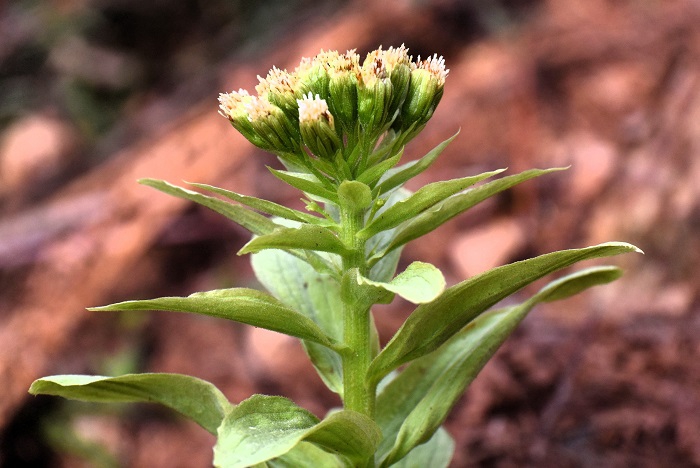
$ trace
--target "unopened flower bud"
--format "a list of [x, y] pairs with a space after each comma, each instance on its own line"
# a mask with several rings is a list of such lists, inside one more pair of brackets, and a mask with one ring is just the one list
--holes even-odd
[[302, 140], [312, 153], [320, 157], [332, 160], [337, 152], [341, 149], [342, 143], [336, 132], [335, 128], [334, 119], [328, 108], [327, 102], [318, 95], [314, 97], [310, 93], [302, 99], [298, 99], [299, 115], [299, 126]]
[[351, 133], [353, 130], [357, 121], [357, 99], [358, 75], [360, 74], [359, 61], [359, 57], [353, 50], [341, 55], [332, 63], [328, 71], [329, 77], [329, 96], [328, 103], [330, 111], [336, 120], [346, 132]]
[[333, 62], [338, 59], [339, 53], [336, 51], [321, 52], [313, 58], [303, 58], [299, 66], [295, 69], [295, 73], [297, 80], [297, 85], [295, 89], [297, 98], [303, 99], [309, 92], [313, 95], [319, 95], [321, 99], [327, 99], [329, 94], [329, 79], [328, 70]]
[[403, 45], [397, 48], [390, 47], [386, 50], [379, 49], [370, 53], [370, 55], [374, 54], [375, 57], [382, 62], [391, 81], [392, 87], [392, 92], [391, 99], [389, 103], [388, 114], [389, 121], [393, 121], [401, 107], [405, 99], [409, 86], [412, 65], [411, 58], [408, 54], [408, 49]]
[[221, 93], [219, 96], [220, 109], [219, 114], [227, 118], [233, 126], [247, 139], [256, 146], [266, 150], [273, 149], [266, 141], [257, 134], [250, 121], [246, 107], [255, 99], [246, 90], [241, 89], [238, 91], [234, 91], [230, 93]]
[[362, 66], [360, 80], [358, 84], [358, 119], [363, 128], [367, 131], [374, 133], [381, 132], [387, 120], [388, 112], [392, 94], [392, 84], [382, 60], [370, 53]]
[[250, 123], [256, 134], [272, 147], [273, 151], [280, 153], [294, 153], [298, 152], [300, 143], [299, 133], [296, 126], [296, 122], [292, 122], [281, 109], [270, 102], [266, 99], [258, 97], [253, 97], [251, 101], [245, 105]]
[[273, 104], [283, 110], [288, 117], [296, 121], [298, 113], [295, 91], [298, 85], [296, 75], [288, 73], [286, 70], [281, 70], [275, 67], [273, 67], [265, 78], [258, 76], [259, 83], [255, 88], [259, 96], [267, 99]]
[[443, 57], [434, 56], [424, 61], [419, 60], [411, 74], [408, 92], [400, 113], [399, 122], [394, 126], [404, 130], [415, 123], [419, 125], [425, 124], [431, 117], [443, 94], [445, 79], [449, 71], [445, 69]]

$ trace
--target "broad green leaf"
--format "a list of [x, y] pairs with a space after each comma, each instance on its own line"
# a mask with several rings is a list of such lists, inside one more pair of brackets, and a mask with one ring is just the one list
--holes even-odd
[[355, 300], [367, 307], [379, 302], [387, 302], [384, 298], [392, 299], [395, 293], [410, 302], [417, 304], [430, 302], [442, 293], [445, 287], [445, 280], [440, 270], [430, 264], [421, 262], [413, 262], [401, 273], [389, 282], [377, 282], [361, 276], [356, 269], [347, 273], [347, 278], [343, 283], [343, 296], [347, 302]]
[[382, 256], [388, 252], [424, 235], [430, 232], [459, 214], [465, 211], [486, 199], [498, 193], [527, 180], [556, 171], [562, 170], [565, 168], [553, 168], [544, 170], [536, 169], [525, 171], [521, 173], [496, 180], [453, 196], [431, 207], [398, 228], [398, 232], [388, 247], [378, 257]]
[[[342, 304], [338, 299], [340, 295], [340, 284], [330, 275], [319, 273], [306, 263], [283, 251], [270, 249], [252, 255], [251, 261], [256, 277], [266, 289], [284, 304], [307, 317], [318, 325], [328, 336], [337, 341], [342, 341], [343, 335]], [[342, 395], [342, 361], [338, 354], [325, 347], [310, 341], [303, 341], [304, 347], [322, 379], [331, 390]]]
[[41, 378], [32, 383], [29, 392], [34, 395], [42, 394], [59, 396], [70, 399], [93, 402], [139, 402], [158, 403], [175, 410], [198, 424], [214, 435], [225, 416], [233, 407], [219, 390], [209, 382], [186, 375], [158, 373], [146, 373], [144, 374], [129, 374], [116, 377], [77, 375], [60, 375]]
[[382, 435], [381, 431], [375, 422], [367, 416], [350, 410], [341, 410], [331, 414], [318, 424], [308, 431], [304, 437], [305, 441], [312, 442], [326, 449], [345, 456], [358, 466], [370, 459], [374, 454]]
[[[376, 417], [386, 435], [379, 453], [384, 451], [389, 442], [395, 439], [393, 447], [382, 466], [387, 466], [401, 459], [415, 447], [432, 437], [444, 421], [454, 405], [478, 373], [527, 314], [540, 302], [563, 299], [593, 286], [609, 283], [620, 277], [622, 273], [618, 267], [591, 267], [552, 282], [523, 304], [485, 313], [478, 317], [450, 339], [436, 351], [413, 362], [387, 386], [378, 399], [378, 408], [382, 408]], [[396, 434], [396, 428], [398, 424], [402, 425]]]
[[301, 441], [292, 450], [277, 458], [268, 461], [263, 465], [269, 468], [296, 468], [306, 466], [325, 468], [349, 468], [349, 463], [342, 458], [334, 454], [329, 453], [318, 446], [309, 442]]
[[346, 180], [341, 183], [337, 192], [340, 205], [354, 212], [360, 212], [368, 207], [372, 202], [372, 198], [371, 189], [364, 183], [354, 180]]
[[213, 192], [267, 214], [299, 222], [324, 226], [328, 227], [334, 225], [329, 220], [283, 206], [267, 200], [239, 194], [225, 189], [205, 184], [195, 183], [191, 183], [192, 186], [205, 190]]
[[302, 173], [296, 173], [276, 170], [272, 168], [268, 168], [273, 175], [288, 184], [308, 194], [317, 196], [323, 201], [329, 201], [338, 204], [337, 194], [323, 185], [317, 178], [310, 174]]
[[152, 187], [167, 194], [192, 201], [209, 208], [221, 214], [240, 225], [254, 234], [259, 235], [263, 235], [271, 232], [279, 226], [266, 217], [256, 212], [238, 205], [229, 203], [214, 197], [208, 196], [176, 186], [162, 180], [150, 179], [141, 179], [139, 183]]
[[217, 441], [214, 447], [214, 466], [224, 468], [244, 468], [279, 457], [288, 452], [303, 439], [308, 430], [318, 423], [318, 419], [308, 411], [296, 405], [292, 401], [282, 397], [254, 395], [236, 406], [228, 413], [219, 427]]
[[391, 370], [406, 362], [424, 355], [436, 349], [465, 325], [487, 309], [506, 297], [541, 277], [584, 260], [615, 255], [628, 252], [642, 252], [633, 245], [619, 242], [613, 242], [585, 248], [560, 251], [525, 260], [493, 269], [464, 281], [445, 290], [442, 295], [432, 302], [418, 306], [383, 350], [371, 364], [368, 373], [370, 380], [376, 383]]
[[453, 439], [445, 429], [440, 427], [429, 441], [414, 448], [403, 458], [390, 466], [393, 468], [446, 468], [450, 465], [454, 452], [455, 444]]
[[502, 169], [473, 176], [432, 183], [423, 187], [404, 200], [398, 202], [386, 210], [380, 215], [376, 216], [372, 222], [358, 233], [358, 237], [366, 239], [382, 231], [393, 228], [413, 218], [429, 208], [451, 196], [482, 180], [503, 172], [506, 169]]
[[228, 468], [245, 467], [277, 458], [289, 453], [302, 441], [309, 442], [347, 458], [353, 462], [354, 466], [359, 466], [371, 458], [381, 437], [381, 432], [377, 426], [369, 417], [347, 410], [338, 411], [319, 422], [315, 416], [286, 398], [260, 395], [254, 395], [231, 410], [225, 418], [218, 430], [218, 439], [214, 451], [214, 465]]
[[391, 175], [378, 185], [378, 193], [381, 195], [388, 192], [393, 189], [402, 185], [407, 181], [426, 170], [437, 158], [442, 151], [459, 135], [459, 130], [455, 135], [442, 142], [420, 159], [418, 160], [409, 162], [398, 168], [396, 172]]
[[240, 255], [258, 252], [265, 249], [300, 249], [329, 252], [339, 254], [346, 254], [347, 250], [342, 241], [331, 231], [325, 227], [303, 224], [298, 227], [289, 228], [283, 227], [279, 227], [271, 233], [254, 238], [245, 245], [238, 253]]
[[88, 309], [94, 311], [157, 310], [161, 310], [194, 313], [227, 319], [263, 328], [312, 341], [333, 349], [340, 350], [341, 345], [322, 331], [311, 319], [287, 307], [277, 299], [261, 291], [245, 288], [232, 288], [196, 293], [186, 297], [166, 297], [148, 300], [132, 300]]

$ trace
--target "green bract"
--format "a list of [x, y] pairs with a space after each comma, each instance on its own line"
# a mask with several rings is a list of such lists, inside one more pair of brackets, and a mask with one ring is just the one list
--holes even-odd
[[[431, 183], [411, 193], [402, 186], [430, 167], [456, 134], [419, 159], [399, 165], [405, 145], [423, 129], [441, 99], [448, 71], [441, 56], [414, 61], [405, 47], [372, 50], [362, 62], [358, 53], [329, 51], [304, 59], [292, 73], [274, 67], [256, 88], [257, 96], [242, 90], [220, 95], [220, 111], [252, 144], [277, 155], [287, 170], [269, 169], [275, 177], [305, 193], [308, 211], [298, 211], [272, 202], [204, 184], [190, 184], [205, 194], [149, 178], [139, 182], [166, 193], [210, 207], [255, 235], [238, 253], [251, 254], [254, 273], [267, 292], [244, 288], [221, 289], [186, 296], [122, 302], [92, 309], [102, 311], [158, 309], [209, 315], [283, 333], [300, 339], [322, 381], [342, 398], [343, 406], [321, 419], [283, 397], [256, 395], [234, 405], [211, 384], [189, 376], [166, 374], [138, 374], [115, 377], [55, 376], [36, 380], [29, 391], [88, 401], [151, 401], [169, 406], [217, 436], [213, 464], [220, 467], [447, 467], [455, 445], [442, 425], [453, 405], [489, 359], [530, 310], [539, 303], [563, 299], [588, 288], [618, 279], [622, 272], [616, 267], [594, 267], [556, 279], [521, 304], [495, 310], [489, 309], [536, 280], [585, 260], [640, 250], [621, 241], [556, 252], [502, 266], [448, 287], [440, 270], [425, 262], [415, 262], [396, 274], [401, 248], [484, 200], [515, 185], [562, 169], [535, 169], [495, 179], [503, 169]], [[371, 306], [392, 301], [397, 295], [416, 306], [413, 312], [384, 348], [380, 347]]]

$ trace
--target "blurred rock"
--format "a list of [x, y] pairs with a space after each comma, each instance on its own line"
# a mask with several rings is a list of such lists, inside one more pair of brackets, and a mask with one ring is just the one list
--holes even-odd
[[572, 200], [576, 200], [580, 203], [590, 199], [601, 192], [605, 188], [615, 171], [618, 158], [617, 152], [613, 144], [587, 132], [580, 132], [567, 138], [564, 143], [568, 157], [568, 164], [572, 165], [570, 173], [571, 179], [566, 191], [566, 196]]
[[70, 162], [77, 143], [76, 133], [72, 127], [60, 119], [40, 114], [34, 114], [17, 121], [7, 129], [0, 144], [0, 196], [7, 197], [24, 189], [26, 185], [38, 184], [44, 182], [60, 173]]
[[501, 219], [490, 222], [482, 227], [473, 229], [459, 236], [451, 246], [452, 260], [459, 275], [463, 277], [469, 277], [506, 263], [513, 254], [525, 244], [525, 231], [519, 223], [512, 219]]

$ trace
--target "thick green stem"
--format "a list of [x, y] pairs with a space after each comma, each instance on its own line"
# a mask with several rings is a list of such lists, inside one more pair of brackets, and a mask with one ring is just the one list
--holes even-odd
[[[365, 414], [371, 417], [374, 409], [375, 394], [368, 391], [365, 378], [371, 359], [370, 316], [370, 308], [359, 307], [351, 303], [343, 303], [344, 329], [344, 342], [351, 349], [343, 358], [344, 402], [345, 408]], [[364, 226], [364, 210], [355, 210], [349, 207], [341, 207], [341, 213], [342, 239], [351, 252], [343, 257], [343, 271], [347, 271], [353, 268], [358, 268], [361, 275], [366, 275], [368, 269], [364, 251], [365, 245], [364, 241], [356, 237], [356, 233]]]

